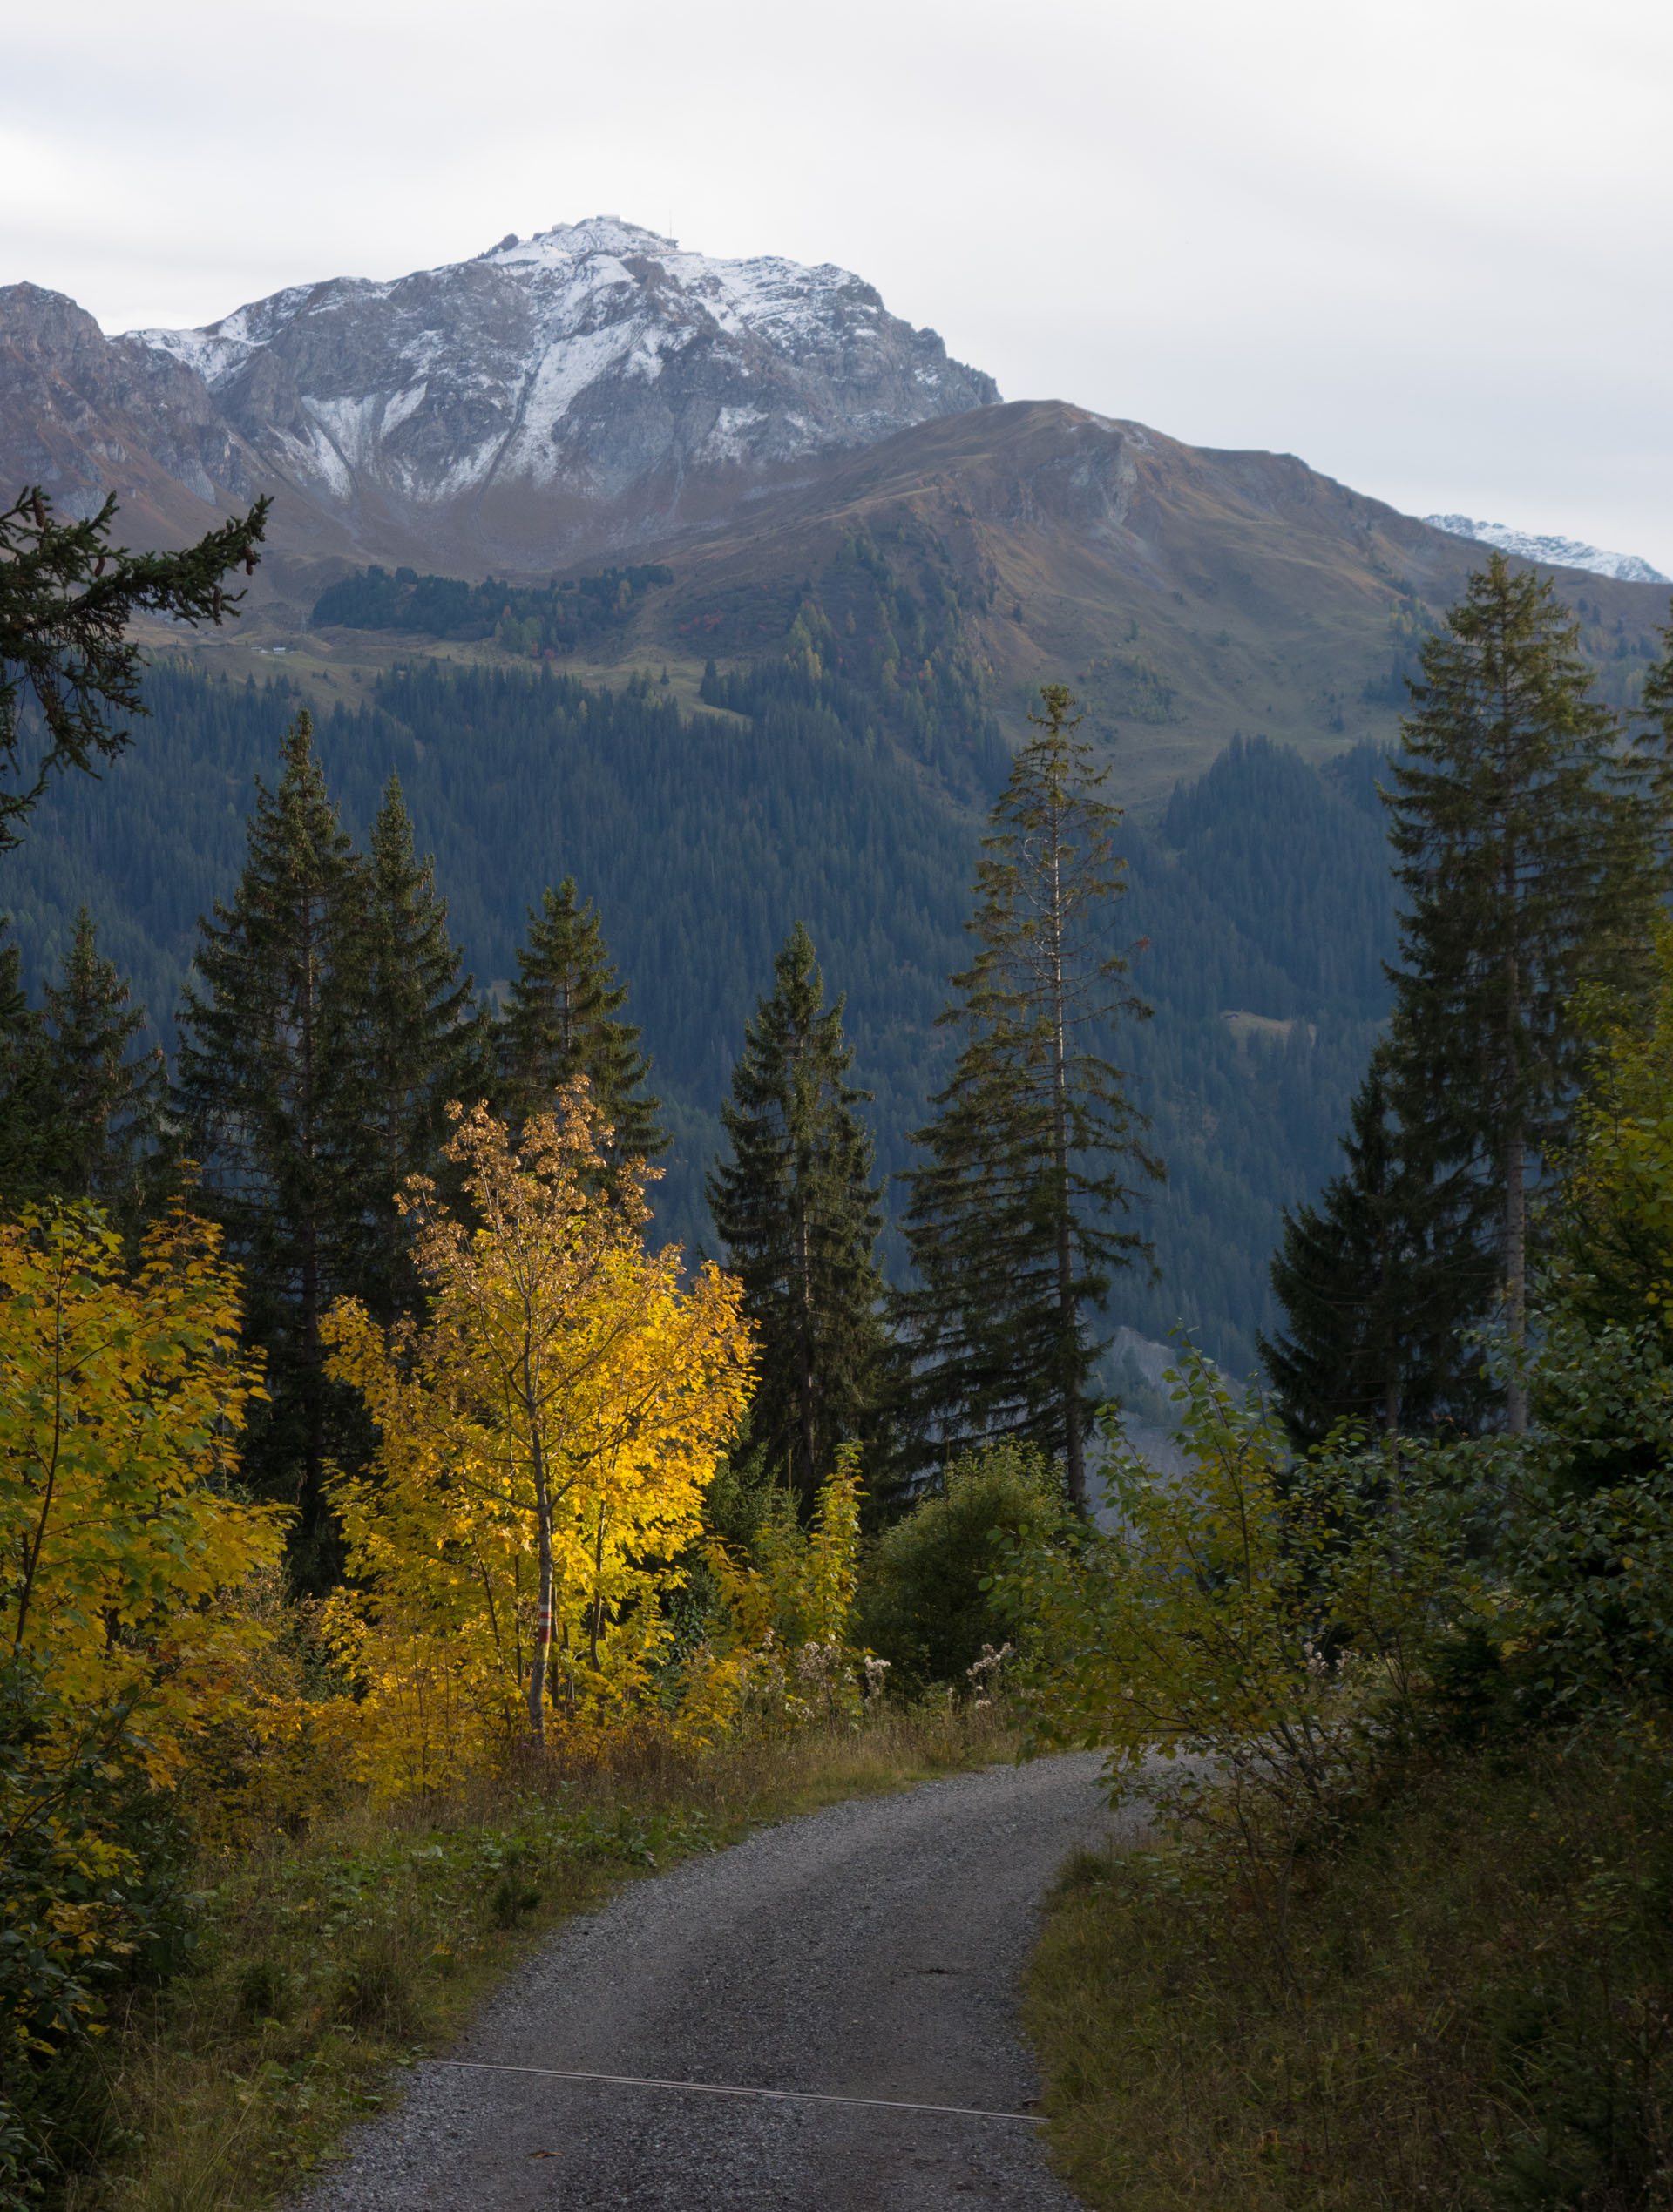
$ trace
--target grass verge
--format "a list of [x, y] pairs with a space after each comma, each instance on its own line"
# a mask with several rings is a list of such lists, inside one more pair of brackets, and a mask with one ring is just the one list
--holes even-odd
[[331, 2152], [347, 2125], [397, 2094], [401, 2065], [444, 2045], [532, 1946], [574, 1913], [598, 1905], [623, 1881], [736, 1840], [756, 1824], [1013, 1755], [1016, 1742], [1000, 1710], [890, 1713], [854, 1728], [809, 1729], [683, 1758], [651, 1746], [605, 1771], [495, 1789], [444, 1806], [351, 1810], [309, 1836], [205, 1865], [201, 1931], [195, 1969], [160, 1989], [127, 1993], [57, 2116], [69, 2175], [53, 2195], [71, 2212], [248, 2212], [297, 2184]]
[[1225, 1879], [1214, 1880], [1181, 1849], [1076, 1859], [1060, 1882], [1031, 1972], [1026, 2018], [1048, 2080], [1049, 2143], [1059, 2168], [1086, 2203], [1114, 2212], [1398, 2212], [1625, 2211], [1673, 2205], [1673, 1849], [1665, 1766], [1536, 1745], [1448, 1758], [1413, 1775], [1304, 1864], [1291, 1910], [1290, 1943], [1299, 1992], [1284, 1992], [1261, 1933]]

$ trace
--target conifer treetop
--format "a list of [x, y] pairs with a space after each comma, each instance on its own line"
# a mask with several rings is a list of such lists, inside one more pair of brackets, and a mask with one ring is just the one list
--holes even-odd
[[[1387, 971], [1395, 990], [1393, 1093], [1408, 1127], [1430, 1123], [1444, 1159], [1494, 1153], [1510, 1120], [1536, 1150], [1562, 1140], [1583, 1046], [1571, 1009], [1583, 987], [1602, 983], [1637, 995], [1647, 984], [1649, 917], [1666, 877], [1664, 803], [1622, 738], [1614, 712], [1590, 695], [1590, 674], [1575, 648], [1578, 628], [1545, 578], [1513, 572], [1497, 551], [1422, 651], [1422, 672], [1385, 795], [1404, 903], [1400, 962]], [[1411, 1071], [1426, 1095], [1410, 1091]]]
[[670, 1140], [655, 1121], [661, 1101], [644, 1092], [652, 1061], [638, 1049], [640, 1029], [618, 1018], [628, 998], [627, 985], [619, 983], [602, 935], [601, 921], [591, 901], [580, 903], [574, 881], [566, 876], [556, 890], [546, 888], [538, 910], [530, 909], [528, 939], [517, 953], [518, 972], [502, 1029], [500, 1082], [502, 1107], [517, 1120], [549, 1108], [556, 1093], [579, 1076], [586, 1076], [598, 1113], [610, 1133], [604, 1145], [607, 1160], [654, 1159], [667, 1150]]
[[859, 1437], [879, 1402], [884, 1350], [877, 1245], [883, 1221], [870, 1138], [854, 1110], [872, 1095], [846, 1080], [855, 1057], [843, 1033], [843, 997], [828, 1006], [814, 941], [799, 919], [774, 962], [775, 990], [757, 1003], [721, 1115], [733, 1157], [717, 1161], [707, 1181], [709, 1205], [760, 1344], [760, 1374], [751, 1416], [750, 1443], [775, 1474], [788, 1468], [806, 1512], [843, 1444]]
[[[1524, 1343], [1530, 1241], [1541, 1234], [1529, 1199], [1549, 1159], [1568, 1142], [1588, 1046], [1578, 1010], [1590, 992], [1614, 993], [1630, 1005], [1647, 998], [1653, 920], [1670, 883], [1670, 779], [1624, 742], [1615, 714], [1591, 694], [1573, 619], [1537, 573], [1515, 574], [1496, 551], [1424, 648], [1401, 757], [1384, 793], [1404, 902], [1391, 1034], [1391, 1092], [1410, 1150], [1420, 1147], [1432, 1173], [1464, 1175], [1496, 1214], [1504, 1324], [1514, 1346]], [[1513, 1432], [1526, 1426], [1527, 1398], [1513, 1371], [1505, 1404]]]

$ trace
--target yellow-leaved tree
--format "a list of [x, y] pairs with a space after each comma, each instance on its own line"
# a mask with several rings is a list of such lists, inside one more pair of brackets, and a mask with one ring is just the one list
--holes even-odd
[[327, 1321], [331, 1372], [362, 1390], [381, 1433], [370, 1471], [335, 1483], [354, 1587], [332, 1602], [329, 1633], [365, 1686], [359, 1722], [362, 1769], [383, 1791], [437, 1787], [527, 1732], [541, 1742], [554, 1712], [572, 1741], [588, 1742], [634, 1713], [671, 1634], [660, 1599], [683, 1579], [680, 1558], [700, 1535], [703, 1491], [739, 1423], [751, 1384], [750, 1341], [736, 1283], [708, 1265], [682, 1290], [678, 1248], [645, 1251], [644, 1163], [612, 1164], [606, 1187], [599, 1126], [584, 1079], [559, 1092], [556, 1112], [532, 1117], [518, 1144], [485, 1107], [457, 1108], [446, 1155], [461, 1174], [461, 1213], [449, 1212], [426, 1179], [413, 1179], [403, 1203], [417, 1218], [417, 1261], [430, 1296], [427, 1321], [382, 1330], [354, 1301], [337, 1306]]
[[238, 1274], [220, 1252], [219, 1231], [175, 1207], [145, 1235], [137, 1274], [124, 1268], [121, 1241], [93, 1208], [30, 1209], [0, 1232], [0, 1655], [49, 1683], [56, 1699], [84, 1716], [119, 1710], [140, 1730], [153, 1781], [165, 1785], [179, 1777], [198, 1730], [222, 1716], [267, 1633], [226, 1598], [279, 1564], [283, 1543], [283, 1512], [235, 1495], [236, 1446], [260, 1372], [240, 1352]]
[[220, 1254], [218, 1231], [176, 1207], [146, 1233], [135, 1271], [96, 1209], [82, 1207], [34, 1208], [0, 1228], [0, 2036], [29, 2047], [85, 2025], [100, 2011], [98, 1978], [157, 1926], [154, 1876], [122, 1839], [122, 1810], [135, 1790], [174, 1787], [211, 1735], [234, 1727], [263, 1740], [295, 1719], [271, 1659], [272, 1632], [244, 1599], [250, 1584], [275, 1580], [283, 1545], [283, 1514], [236, 1494], [237, 1443], [259, 1370], [240, 1354], [237, 1275]]

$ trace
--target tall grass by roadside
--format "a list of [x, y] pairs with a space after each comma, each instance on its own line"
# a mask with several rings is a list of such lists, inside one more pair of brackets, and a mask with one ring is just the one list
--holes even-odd
[[1202, 1877], [1188, 1853], [1161, 1847], [1121, 1857], [1085, 1855], [1065, 1871], [1032, 1972], [1026, 2018], [1046, 2073], [1051, 2153], [1076, 2193], [1106, 2212], [1627, 2212], [1673, 2204], [1673, 1851], [1663, 1765], [1538, 1743], [1440, 1759], [1302, 1857], [1291, 1905], [1292, 1990], [1274, 1973], [1270, 1942], [1231, 1887]]
[[246, 2212], [303, 2181], [354, 2121], [398, 2094], [402, 2063], [444, 2045], [536, 1941], [629, 1879], [736, 1840], [755, 1824], [1014, 1755], [1016, 1739], [1000, 1708], [959, 1707], [947, 1703], [870, 1715], [864, 1727], [812, 1727], [681, 1755], [660, 1739], [623, 1743], [608, 1769], [512, 1776], [442, 1803], [352, 1806], [300, 1841], [277, 1839], [202, 1864], [203, 1897], [196, 1967], [163, 1987], [128, 1992], [50, 2117], [69, 2172], [51, 2194], [70, 2212]]

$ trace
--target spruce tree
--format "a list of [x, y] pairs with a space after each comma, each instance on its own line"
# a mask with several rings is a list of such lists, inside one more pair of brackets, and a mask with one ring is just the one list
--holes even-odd
[[1673, 822], [1673, 619], [1658, 632], [1663, 651], [1646, 670], [1640, 694], [1638, 718], [1643, 725], [1635, 734], [1634, 746], [1649, 787], [1656, 824], [1664, 832]]
[[1148, 1252], [1139, 1231], [1121, 1225], [1137, 1192], [1131, 1175], [1161, 1176], [1105, 1045], [1117, 1018], [1142, 1018], [1149, 1010], [1122, 984], [1128, 961], [1109, 947], [1115, 902], [1126, 887], [1112, 839], [1120, 813], [1099, 795], [1108, 771], [1094, 771], [1067, 687], [1043, 687], [1044, 715], [1029, 717], [1039, 734], [1016, 756], [978, 869], [977, 958], [951, 982], [963, 996], [938, 1018], [966, 1033], [950, 1084], [931, 1099], [937, 1116], [914, 1137], [930, 1160], [910, 1173], [906, 1234], [919, 1282], [897, 1302], [904, 1350], [912, 1366], [906, 1399], [922, 1457], [931, 1450], [930, 1433], [1022, 1435], [1063, 1456], [1070, 1495], [1083, 1511], [1087, 1501], [1084, 1440], [1092, 1416], [1085, 1383], [1099, 1350], [1086, 1317], [1106, 1299], [1114, 1269]]
[[21, 955], [16, 942], [9, 939], [0, 949], [0, 1206], [10, 1211], [42, 1194], [48, 1187], [51, 1134], [52, 1117], [46, 1041], [41, 1013], [30, 1006], [22, 980]]
[[136, 1057], [132, 1047], [147, 1025], [145, 1007], [130, 1005], [130, 985], [98, 952], [94, 923], [84, 906], [59, 985], [45, 987], [44, 1033], [46, 1086], [51, 1106], [46, 1172], [52, 1187], [67, 1195], [97, 1199], [130, 1227], [136, 1227], [163, 1166], [163, 1128], [167, 1077], [160, 1047]]
[[332, 1539], [322, 1487], [328, 1457], [341, 1457], [342, 1430], [356, 1417], [349, 1395], [324, 1377], [319, 1323], [335, 1297], [358, 1286], [379, 1182], [379, 1105], [366, 1046], [373, 962], [369, 870], [342, 829], [313, 749], [310, 718], [301, 713], [282, 746], [283, 775], [274, 791], [258, 782], [245, 867], [233, 900], [201, 923], [193, 977], [183, 995], [176, 1104], [187, 1150], [201, 1165], [205, 1193], [246, 1270], [248, 1336], [266, 1350], [270, 1403], [251, 1431], [245, 1464], [262, 1488], [298, 1505], [298, 1574], [316, 1581], [329, 1572]]
[[749, 1445], [773, 1468], [789, 1465], [805, 1514], [834, 1462], [836, 1446], [859, 1433], [877, 1403], [885, 1350], [877, 1245], [882, 1225], [879, 1186], [872, 1183], [873, 1146], [854, 1109], [872, 1096], [846, 1081], [854, 1056], [843, 1034], [843, 998], [828, 1008], [813, 940], [800, 921], [775, 961], [773, 995], [758, 1001], [721, 1116], [733, 1152], [708, 1178], [708, 1200], [732, 1271], [743, 1283], [744, 1311], [758, 1330], [759, 1379], [750, 1413]]
[[669, 1140], [656, 1123], [660, 1100], [642, 1091], [652, 1064], [639, 1052], [640, 1028], [616, 1018], [628, 998], [627, 986], [618, 984], [593, 903], [579, 905], [574, 879], [566, 877], [556, 891], [546, 888], [538, 913], [530, 909], [528, 942], [517, 951], [518, 976], [511, 985], [500, 1036], [498, 1108], [515, 1123], [551, 1107], [556, 1090], [583, 1074], [612, 1136], [606, 1149], [608, 1159], [654, 1159], [667, 1149]]
[[1389, 1435], [1443, 1425], [1475, 1428], [1492, 1394], [1480, 1377], [1480, 1356], [1460, 1339], [1459, 1313], [1480, 1309], [1491, 1291], [1494, 1264], [1483, 1256], [1479, 1194], [1460, 1176], [1444, 1183], [1409, 1159], [1390, 1109], [1384, 1057], [1378, 1053], [1351, 1106], [1350, 1134], [1341, 1140], [1348, 1168], [1327, 1185], [1319, 1204], [1284, 1212], [1282, 1244], [1271, 1264], [1272, 1286], [1287, 1315], [1287, 1335], [1258, 1339], [1280, 1415], [1298, 1451], [1317, 1444], [1344, 1417], [1381, 1426]]
[[[1391, 1094], [1411, 1157], [1439, 1180], [1464, 1176], [1497, 1222], [1497, 1269], [1508, 1337], [1519, 1347], [1525, 1336], [1531, 1185], [1569, 1135], [1585, 1041], [1575, 1009], [1583, 985], [1642, 993], [1651, 920], [1666, 881], [1664, 793], [1619, 747], [1616, 718], [1591, 697], [1573, 620], [1534, 572], [1515, 575], [1496, 551], [1422, 652], [1422, 668], [1387, 797], [1398, 881], [1405, 895], [1389, 1068]], [[1510, 1428], [1526, 1426], [1525, 1394], [1514, 1377], [1506, 1397]]]
[[461, 977], [462, 955], [447, 933], [447, 903], [436, 891], [432, 858], [418, 859], [398, 777], [391, 775], [370, 834], [365, 1073], [373, 1100], [369, 1171], [373, 1214], [358, 1279], [359, 1295], [383, 1322], [416, 1305], [419, 1294], [396, 1199], [410, 1175], [432, 1172], [447, 1133], [446, 1107], [450, 1099], [473, 1105], [489, 1091], [481, 1021], [471, 1014], [472, 977]]
[[95, 1200], [124, 1229], [137, 1229], [171, 1164], [163, 1118], [167, 1081], [161, 1050], [134, 1054], [132, 1043], [146, 1027], [146, 1009], [130, 1005], [130, 986], [98, 952], [95, 926], [83, 908], [59, 984], [44, 987], [43, 1008], [30, 1009], [22, 985], [19, 954], [15, 944], [0, 950], [0, 1201], [13, 1207], [50, 1195]]

